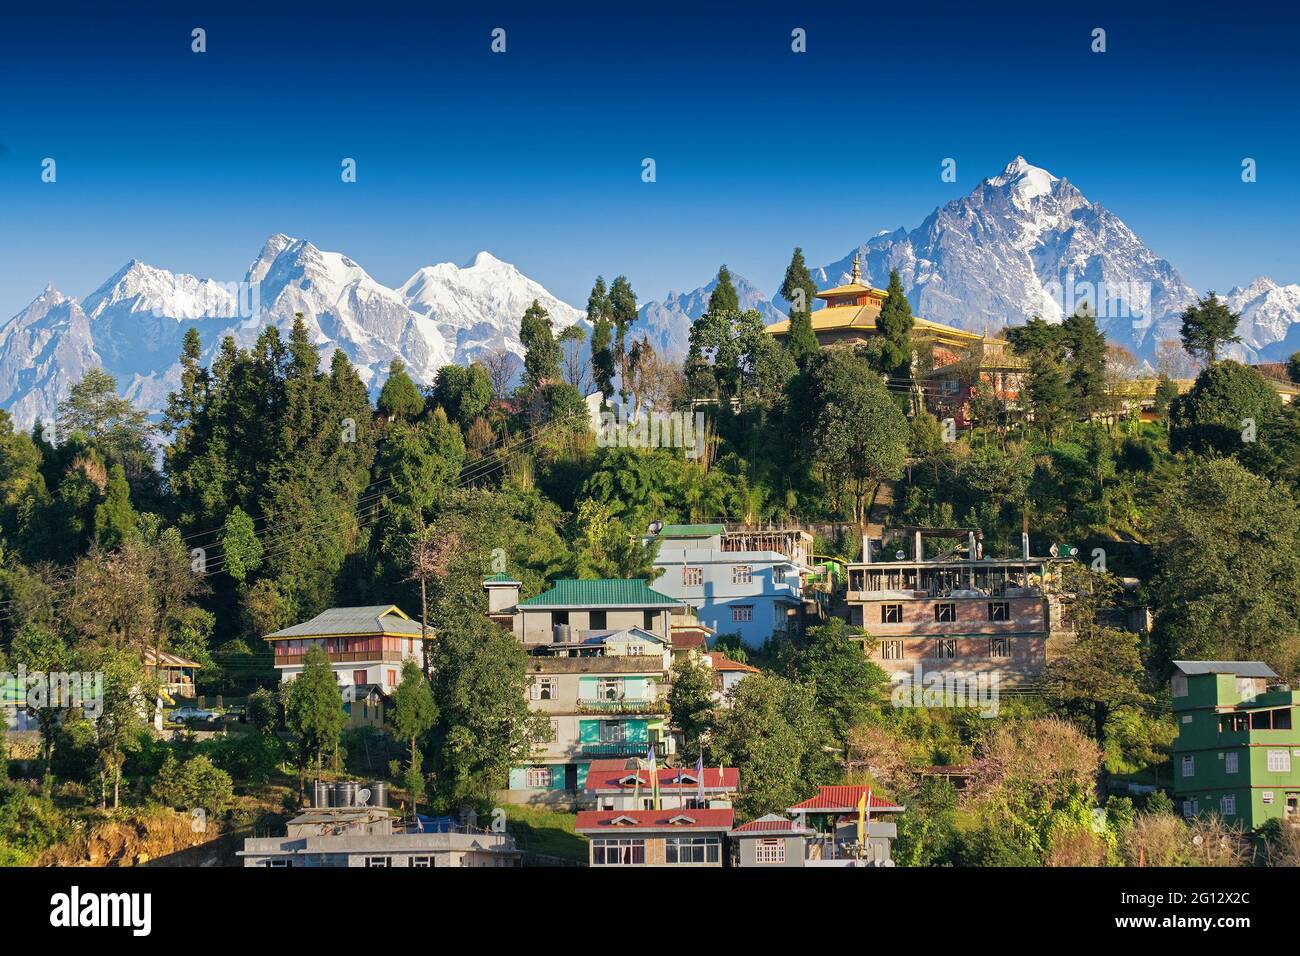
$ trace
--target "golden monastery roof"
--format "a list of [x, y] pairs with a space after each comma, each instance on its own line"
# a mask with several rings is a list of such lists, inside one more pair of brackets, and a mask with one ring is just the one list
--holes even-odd
[[[813, 333], [836, 331], [858, 331], [868, 335], [876, 332], [876, 320], [880, 312], [880, 304], [869, 302], [862, 305], [834, 306], [814, 311], [810, 314]], [[984, 335], [935, 322], [914, 316], [913, 333], [931, 336], [937, 341], [958, 346], [969, 346], [985, 340]], [[766, 326], [766, 331], [773, 336], [782, 336], [788, 333], [790, 324], [788, 319]]]
[[847, 284], [814, 293], [816, 298], [827, 299], [841, 296], [870, 294], [883, 299], [888, 294], [886, 290], [882, 290], [857, 282], [851, 282]]

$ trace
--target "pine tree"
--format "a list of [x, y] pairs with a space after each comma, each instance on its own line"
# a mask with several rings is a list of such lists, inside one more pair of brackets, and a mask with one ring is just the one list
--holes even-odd
[[730, 272], [725, 264], [720, 267], [716, 279], [717, 283], [710, 295], [707, 307], [709, 313], [718, 314], [725, 312], [735, 312], [740, 310], [739, 298], [732, 282]]
[[817, 287], [806, 265], [801, 248], [796, 247], [780, 288], [780, 295], [790, 304], [789, 327], [784, 346], [799, 367], [803, 368], [811, 357], [817, 353], [819, 344], [812, 326], [811, 315]]
[[219, 539], [221, 550], [224, 560], [223, 570], [240, 585], [244, 584], [249, 576], [261, 566], [263, 557], [263, 545], [255, 533], [253, 521], [237, 504], [228, 516]]
[[637, 304], [636, 297], [626, 277], [619, 275], [611, 284], [608, 298], [610, 315], [614, 330], [613, 358], [620, 382], [620, 394], [625, 403], [627, 399], [627, 360], [626, 337], [627, 333], [635, 322], [637, 317]]
[[96, 507], [94, 517], [94, 538], [99, 547], [105, 550], [113, 550], [126, 538], [135, 533], [138, 523], [138, 517], [131, 504], [130, 491], [123, 466], [119, 463], [113, 465], [110, 471], [103, 501]]
[[1085, 303], [1062, 324], [1062, 334], [1069, 353], [1069, 369], [1068, 384], [1072, 396], [1076, 417], [1086, 420], [1106, 406], [1106, 344], [1104, 335], [1098, 330], [1095, 319]]
[[912, 378], [913, 345], [911, 337], [914, 321], [909, 303], [902, 286], [897, 269], [890, 272], [887, 294], [876, 322], [876, 328], [881, 338], [880, 360], [882, 365], [881, 371], [897, 382], [910, 383]]
[[1218, 360], [1218, 353], [1223, 345], [1241, 342], [1241, 337], [1235, 333], [1241, 316], [1234, 312], [1211, 291], [1206, 298], [1198, 298], [1197, 302], [1182, 313], [1181, 339], [1184, 349], [1190, 354], [1203, 358], [1207, 364], [1212, 365]]
[[613, 381], [616, 371], [614, 351], [612, 310], [603, 277], [597, 277], [587, 303], [587, 318], [592, 325], [591, 356], [594, 381], [607, 402], [613, 395]]
[[409, 420], [418, 416], [424, 410], [424, 400], [417, 386], [407, 373], [404, 361], [395, 357], [390, 364], [388, 377], [377, 401], [378, 410], [390, 420], [400, 418]]
[[524, 368], [524, 389], [530, 393], [542, 385], [559, 379], [560, 349], [554, 337], [549, 313], [535, 298], [522, 317], [520, 328], [520, 340], [525, 349]]
[[346, 719], [340, 688], [325, 651], [319, 648], [312, 648], [305, 653], [303, 671], [285, 689], [286, 725], [297, 738], [303, 754], [315, 753], [317, 775], [321, 774], [324, 754], [336, 748]]
[[390, 712], [390, 721], [398, 736], [409, 743], [410, 754], [407, 774], [405, 780], [407, 788], [411, 792], [413, 807], [423, 795], [424, 783], [421, 773], [422, 760], [419, 750], [419, 739], [434, 726], [438, 714], [430, 686], [417, 662], [412, 659], [403, 663], [400, 683], [394, 693], [394, 710]]

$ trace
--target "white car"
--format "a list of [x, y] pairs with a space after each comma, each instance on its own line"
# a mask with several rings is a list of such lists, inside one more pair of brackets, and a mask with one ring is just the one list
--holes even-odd
[[178, 723], [199, 722], [207, 722], [216, 719], [218, 715], [212, 711], [189, 706], [173, 709], [170, 713], [171, 720]]

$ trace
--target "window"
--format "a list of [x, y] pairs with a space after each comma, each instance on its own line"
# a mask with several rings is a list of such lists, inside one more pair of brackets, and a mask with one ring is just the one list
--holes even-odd
[[881, 613], [881, 623], [901, 623], [903, 620], [903, 608], [901, 604], [885, 604], [880, 607]]
[[433, 856], [423, 855], [421, 856], [413, 856], [410, 860], [410, 867], [415, 868], [433, 868], [434, 864], [434, 860]]
[[1172, 695], [1175, 697], [1184, 697], [1188, 695], [1188, 683], [1186, 675], [1182, 673], [1175, 673], [1172, 678], [1171, 683]]
[[773, 568], [773, 583], [779, 585], [783, 585], [785, 581], [786, 572], [784, 568], [780, 567]]
[[641, 865], [645, 863], [645, 839], [598, 839], [592, 840], [591, 865]]
[[558, 693], [558, 679], [553, 677], [545, 677], [543, 678], [535, 678], [530, 688], [530, 699], [535, 700], [556, 700]]
[[364, 669], [353, 670], [353, 683], [356, 685], [362, 685], [367, 683], [367, 671]]
[[991, 658], [1006, 658], [1010, 657], [1010, 643], [1009, 638], [1002, 637], [990, 638], [989, 654]]
[[733, 580], [733, 584], [748, 584], [752, 582], [752, 566], [746, 565], [735, 565], [732, 574]]
[[1009, 602], [1002, 602], [988, 602], [988, 621], [1010, 621]]
[[598, 738], [601, 743], [623, 743], [626, 739], [626, 725], [617, 721], [601, 721], [598, 726]]
[[657, 625], [658, 619], [658, 612], [651, 610], [645, 610], [643, 613], [643, 630], [654, 632]]
[[720, 862], [720, 839], [716, 837], [667, 837], [665, 841], [665, 862], [669, 864], [693, 864], [716, 863]]
[[366, 856], [364, 862], [365, 868], [388, 868], [392, 866], [392, 858], [389, 856]]
[[786, 858], [785, 853], [785, 841], [781, 839], [763, 839], [758, 841], [755, 850], [755, 857], [756, 863], [784, 863]]
[[1262, 791], [1261, 796], [1262, 803], [1265, 805], [1269, 805], [1273, 804], [1275, 800], [1275, 796], [1273, 791]]
[[607, 611], [602, 609], [600, 610], [593, 610], [589, 612], [589, 627], [593, 630], [603, 630], [607, 628]]
[[387, 672], [387, 682], [388, 686], [396, 686], [398, 683], [397, 673], [396, 669], [389, 668]]
[[1198, 802], [1195, 800], [1184, 800], [1183, 807], [1183, 813], [1185, 817], [1190, 819], [1196, 816], [1199, 811]]
[[1230, 733], [1248, 730], [1249, 719], [1247, 714], [1229, 714], [1220, 716], [1219, 725], [1219, 729], [1221, 733]]
[[941, 603], [934, 606], [934, 616], [936, 622], [956, 622], [956, 605], [953, 603]]
[[1235, 774], [1239, 772], [1239, 755], [1235, 752], [1228, 752], [1225, 756], [1225, 761], [1224, 770], [1226, 774]]
[[753, 606], [749, 605], [733, 605], [731, 608], [731, 614], [733, 623], [753, 622]]
[[1182, 777], [1192, 777], [1195, 773], [1195, 759], [1193, 755], [1184, 755], [1182, 759]]
[[1250, 725], [1252, 729], [1291, 729], [1291, 713], [1290, 708], [1274, 710], [1261, 710], [1252, 712], [1250, 716]]
[[624, 694], [623, 680], [617, 679], [602, 679], [597, 682], [597, 699], [601, 701], [617, 701], [623, 698]]
[[294, 862], [290, 859], [274, 858], [265, 860], [263, 865], [269, 868], [291, 868]]
[[683, 567], [682, 572], [682, 584], [685, 586], [701, 586], [703, 582], [703, 569], [699, 567]]
[[935, 641], [935, 657], [939, 659], [952, 659], [956, 657], [956, 639], [944, 639], [942, 638]]
[[901, 660], [904, 656], [904, 643], [900, 640], [887, 640], [881, 642], [881, 658], [884, 660]]
[[1235, 815], [1236, 809], [1235, 794], [1222, 794], [1220, 800], [1220, 813], [1225, 816]]
[[637, 643], [633, 644], [629, 644], [626, 649], [626, 654], [629, 656], [644, 656], [645, 646], [641, 643]]
[[1267, 771], [1273, 773], [1289, 773], [1291, 770], [1291, 753], [1287, 750], [1269, 750], [1267, 754]]
[[551, 767], [535, 767], [529, 768], [526, 772], [526, 786], [529, 788], [550, 788], [552, 785], [553, 777]]

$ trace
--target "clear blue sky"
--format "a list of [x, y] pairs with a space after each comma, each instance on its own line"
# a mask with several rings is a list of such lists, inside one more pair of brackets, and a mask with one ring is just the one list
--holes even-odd
[[[964, 193], [1018, 154], [1078, 184], [1085, 195], [1108, 206], [1198, 288], [1223, 290], [1266, 272], [1282, 283], [1300, 281], [1297, 14], [1255, 5], [1246, 16], [1199, 12], [1185, 3], [1141, 11], [1138, 4], [1093, 5], [1076, 15], [1039, 3], [984, 12], [962, 5], [728, 3], [712, 14], [696, 3], [568, 5], [461, 5], [461, 11], [368, 4], [289, 6], [281, 3], [133, 3], [27, 5], [0, 24], [0, 320], [14, 314], [48, 282], [83, 297], [132, 256], [172, 270], [237, 281], [269, 233], [282, 231], [349, 254], [382, 282], [396, 286], [418, 267], [488, 249], [580, 307], [595, 275], [627, 274], [642, 301], [704, 283], [722, 261], [770, 291], [797, 243], [813, 265], [836, 259], [881, 229], [916, 226], [936, 205]], [[190, 30], [207, 29], [208, 53], [190, 53]], [[58, 160], [58, 183], [40, 183], [41, 159]], [[1092, 28], [1106, 28], [1108, 53], [1090, 53]], [[808, 53], [790, 52], [792, 28], [807, 29]], [[357, 159], [358, 183], [340, 182], [342, 158]], [[507, 30], [507, 54], [490, 53], [490, 31]], [[1240, 162], [1258, 160], [1259, 182], [1242, 184]], [[656, 159], [658, 182], [641, 183], [642, 158]], [[944, 157], [958, 161], [957, 183], [939, 180]]]

